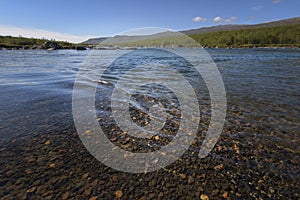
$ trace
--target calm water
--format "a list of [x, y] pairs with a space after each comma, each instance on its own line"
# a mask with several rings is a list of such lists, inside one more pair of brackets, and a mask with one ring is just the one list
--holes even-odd
[[[125, 199], [199, 199], [203, 193], [211, 199], [224, 199], [227, 195], [231, 199], [299, 199], [300, 125], [299, 117], [300, 109], [300, 49], [209, 49], [208, 51], [221, 72], [227, 94], [227, 114], [222, 133], [217, 143], [207, 157], [201, 159], [197, 156], [206, 132], [210, 118], [210, 97], [204, 82], [195, 69], [184, 59], [162, 50], [143, 49], [134, 51], [117, 50], [95, 51], [0, 51], [0, 198], [5, 199], [88, 199], [95, 195], [101, 199], [115, 199], [116, 191], [121, 190]], [[162, 83], [169, 82], [173, 86], [179, 85], [178, 79], [170, 73], [165, 73], [163, 66], [167, 66], [182, 75], [194, 89], [201, 113], [201, 118], [196, 138], [184, 154], [172, 164], [153, 172], [135, 174], [118, 171], [99, 162], [88, 152], [78, 137], [74, 125], [72, 110], [72, 94], [75, 80], [80, 86], [77, 91], [81, 97], [86, 97], [90, 88], [94, 88], [95, 101], [91, 101], [96, 110], [97, 120], [90, 120], [86, 123], [97, 121], [111, 142], [126, 150], [133, 152], [143, 152], [156, 151], [162, 146], [170, 143], [178, 131], [185, 107], [180, 101], [185, 99], [185, 94], [181, 100], [171, 89], [161, 84], [150, 83], [139, 86], [132, 90], [128, 87], [120, 87], [123, 94], [131, 94], [129, 101], [112, 95], [115, 87], [120, 83], [130, 86], [137, 79], [145, 83], [157, 77]], [[154, 118], [159, 122], [167, 119], [163, 127], [152, 126], [159, 129], [159, 138], [135, 138], [119, 129], [111, 112], [121, 110], [124, 102], [129, 102], [129, 109], [131, 120], [142, 128]], [[210, 61], [194, 53], [193, 49], [177, 49], [185, 52], [190, 61], [197, 65], [206, 66]], [[166, 110], [165, 115], [150, 116], [156, 108]], [[120, 162], [120, 167], [124, 164], [122, 159], [110, 159], [107, 161]], [[110, 65], [106, 62], [113, 57], [119, 57]], [[84, 133], [89, 137], [91, 128], [87, 126]], [[95, 109], [85, 109], [80, 114], [84, 115]], [[100, 151], [105, 156], [115, 151]], [[84, 76], [79, 79], [75, 78], [80, 71]], [[174, 157], [170, 152], [163, 160]], [[193, 122], [192, 115], [186, 122]], [[104, 75], [99, 79], [100, 71]]]
[[[228, 122], [234, 118], [244, 123], [259, 123], [264, 127], [263, 136], [271, 140], [282, 140], [287, 146], [299, 144], [300, 78], [300, 50], [294, 49], [287, 50], [263, 49], [210, 49], [209, 53], [217, 65], [222, 75], [227, 92], [228, 104]], [[80, 68], [85, 68], [82, 64], [87, 58], [90, 51], [81, 51], [63, 50], [61, 51], [0, 51], [1, 60], [0, 65], [0, 143], [16, 137], [29, 137], [34, 135], [59, 131], [69, 124], [73, 123], [71, 106], [72, 100], [72, 92], [76, 74]], [[170, 63], [174, 68], [187, 77], [198, 93], [197, 97], [205, 104], [209, 104], [209, 98], [202, 81], [187, 65], [183, 60], [175, 59], [171, 56], [154, 50], [141, 50], [129, 54], [113, 63], [122, 67], [109, 69], [105, 72], [104, 79], [109, 84], [98, 84], [104, 90], [109, 92], [124, 71], [138, 60], [138, 64], [142, 64], [146, 60], [159, 64]], [[148, 96], [158, 97], [164, 93], [168, 98], [168, 92], [160, 92], [156, 93], [146, 88], [141, 90], [148, 91]], [[104, 56], [118, 54], [120, 51], [98, 51]], [[97, 84], [94, 80], [87, 80], [85, 84]], [[164, 80], [172, 77], [160, 77]], [[101, 114], [101, 108], [97, 111]], [[101, 66], [103, 62], [96, 65]]]

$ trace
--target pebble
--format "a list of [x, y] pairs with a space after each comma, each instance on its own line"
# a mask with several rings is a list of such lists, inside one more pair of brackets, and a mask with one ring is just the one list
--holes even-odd
[[86, 179], [89, 175], [89, 173], [85, 173], [82, 177], [82, 179]]
[[190, 184], [194, 182], [194, 178], [191, 176], [189, 176], [188, 179], [188, 183]]
[[160, 138], [157, 134], [154, 138], [157, 142]]
[[27, 199], [27, 192], [23, 191], [19, 191], [17, 195], [16, 194], [16, 199], [20, 200], [24, 200]]
[[123, 196], [123, 192], [121, 190], [117, 190], [115, 193], [116, 198], [121, 198]]
[[186, 177], [186, 175], [181, 173], [181, 174], [178, 175], [183, 179], [187, 178]]
[[228, 197], [228, 192], [225, 191], [222, 196], [223, 196], [223, 198], [227, 199]]
[[28, 188], [27, 193], [34, 193], [36, 191], [37, 187], [33, 187], [29, 189]]
[[155, 197], [155, 193], [150, 193], [149, 196], [150, 199], [153, 199]]
[[10, 170], [6, 172], [5, 174], [6, 176], [10, 176], [15, 173], [14, 172], [13, 170], [12, 170]]
[[43, 144], [48, 145], [52, 142], [49, 140], [47, 141]]
[[209, 200], [209, 197], [207, 195], [203, 194], [201, 194], [200, 199], [203, 200]]
[[89, 199], [90, 200], [97, 200], [97, 196], [94, 196]]
[[70, 194], [70, 192], [68, 190], [67, 193], [66, 191], [62, 197], [62, 200], [67, 200], [69, 198]]
[[233, 148], [238, 155], [240, 152], [240, 148], [235, 144], [234, 143]]
[[117, 182], [118, 180], [118, 176], [112, 176], [112, 178], [111, 178], [113, 182]]
[[97, 186], [98, 182], [98, 179], [96, 179], [91, 183], [91, 187], [93, 187], [93, 188]]
[[84, 192], [84, 193], [85, 196], [89, 196], [91, 194], [91, 190], [90, 189], [86, 189]]
[[143, 197], [139, 198], [139, 200], [147, 200], [146, 196], [141, 196]]
[[50, 168], [54, 168], [55, 166], [55, 164], [54, 163], [50, 163], [49, 166]]
[[219, 170], [223, 168], [223, 164], [219, 164], [218, 166], [217, 164], [214, 168], [215, 170]]

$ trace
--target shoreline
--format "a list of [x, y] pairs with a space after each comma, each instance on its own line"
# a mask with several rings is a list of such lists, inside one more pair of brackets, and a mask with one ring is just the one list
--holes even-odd
[[78, 51], [87, 50], [134, 50], [138, 49], [157, 48], [184, 48], [190, 49], [195, 48], [214, 49], [281, 49], [279, 50], [286, 49], [300, 49], [300, 47], [296, 46], [295, 47], [287, 46], [268, 46], [256, 47], [258, 46], [250, 47], [150, 47], [152, 46], [146, 47], [138, 47], [140, 46], [134, 47], [118, 47], [120, 46], [112, 47], [99, 47], [79, 46], [74, 46], [76, 47], [68, 48], [63, 48], [59, 49], [51, 48], [47, 49], [39, 48], [32, 48], [16, 47], [0, 48], [0, 50], [5, 51], [5, 50], [9, 51], [18, 50], [42, 50], [46, 51], [59, 50], [80, 50]]

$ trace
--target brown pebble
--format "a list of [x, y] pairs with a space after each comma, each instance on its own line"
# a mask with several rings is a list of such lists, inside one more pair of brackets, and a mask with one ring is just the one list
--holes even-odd
[[25, 191], [19, 191], [16, 197], [16, 199], [20, 200], [24, 200], [27, 199], [27, 192]]
[[205, 194], [201, 194], [200, 199], [203, 200], [209, 200], [209, 197]]
[[179, 174], [179, 176], [183, 179], [187, 178], [186, 177], [186, 175], [184, 174]]
[[28, 188], [27, 193], [31, 193], [35, 192], [37, 188], [35, 187], [33, 187], [29, 189]]
[[143, 197], [139, 198], [139, 200], [147, 200], [146, 196], [141, 196]]
[[160, 138], [157, 134], [154, 138], [157, 142]]
[[6, 176], [10, 176], [15, 173], [14, 172], [13, 170], [12, 170], [10, 170], [6, 172], [5, 174]]
[[89, 175], [90, 174], [86, 173], [82, 176], [82, 179], [86, 179]]
[[155, 197], [155, 193], [150, 193], [149, 196], [150, 199], [153, 199]]
[[111, 178], [113, 182], [117, 182], [118, 180], [118, 176], [112, 176], [112, 178]]
[[112, 137], [110, 140], [112, 141], [110, 142], [114, 142], [118, 139], [116, 137]]
[[98, 179], [95, 179], [91, 184], [92, 187], [96, 187], [98, 183]]
[[97, 200], [97, 196], [94, 196], [89, 199], [90, 200]]
[[223, 198], [227, 199], [228, 197], [228, 193], [229, 192], [225, 191], [222, 196], [223, 196]]
[[67, 193], [66, 191], [62, 197], [62, 200], [67, 200], [69, 198], [70, 194], [70, 192], [68, 190]]
[[115, 192], [116, 199], [117, 198], [121, 198], [123, 194], [121, 190], [119, 190]]
[[52, 142], [49, 140], [47, 141], [43, 144], [48, 145]]
[[55, 166], [55, 164], [54, 163], [50, 163], [49, 166], [50, 168], [54, 168]]
[[89, 196], [91, 194], [91, 190], [90, 189], [86, 189], [84, 192], [84, 193], [85, 196]]
[[219, 170], [223, 168], [223, 164], [219, 164], [218, 166], [217, 164], [214, 168], [215, 170]]
[[233, 148], [238, 155], [240, 152], [240, 148], [235, 144], [234, 143]]

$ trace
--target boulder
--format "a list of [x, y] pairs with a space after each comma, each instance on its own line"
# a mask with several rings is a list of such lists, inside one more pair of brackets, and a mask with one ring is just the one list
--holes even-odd
[[45, 42], [42, 48], [45, 49], [49, 50], [48, 49], [54, 50], [58, 49], [62, 49], [62, 47], [57, 43], [53, 41], [48, 41], [46, 42]]
[[86, 50], [86, 48], [82, 46], [76, 46], [75, 49], [78, 50]]

